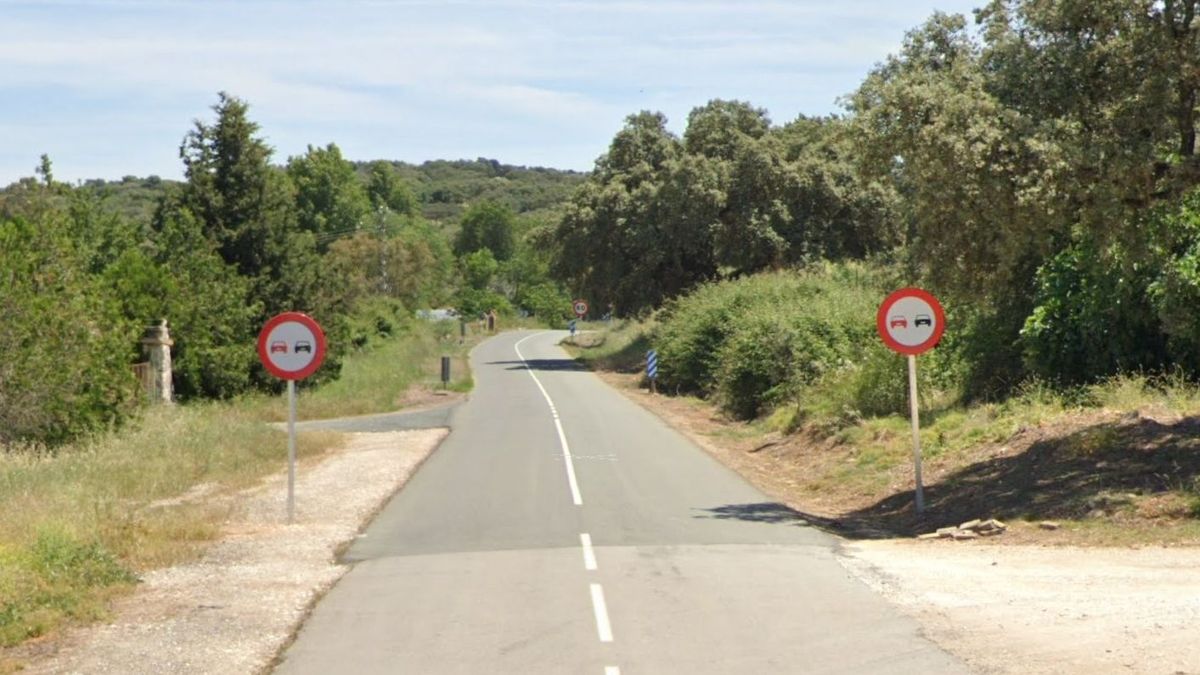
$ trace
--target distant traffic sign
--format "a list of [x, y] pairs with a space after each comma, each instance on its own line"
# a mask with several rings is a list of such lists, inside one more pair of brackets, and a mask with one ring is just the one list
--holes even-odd
[[324, 359], [326, 348], [325, 335], [317, 322], [307, 315], [297, 312], [287, 312], [271, 318], [260, 332], [257, 345], [260, 358], [265, 368], [276, 377], [287, 380], [300, 380], [312, 375], [320, 366]]
[[656, 350], [648, 350], [646, 357], [646, 366], [648, 379], [653, 380], [657, 378], [658, 368], [658, 359]]
[[904, 288], [891, 293], [879, 307], [877, 314], [877, 329], [885, 344], [894, 351], [907, 355], [918, 355], [935, 346], [943, 335], [945, 328], [945, 317], [943, 308], [934, 296], [920, 288]]
[[589, 307], [587, 302], [582, 299], [577, 299], [573, 301], [573, 311], [580, 319], [587, 314]]

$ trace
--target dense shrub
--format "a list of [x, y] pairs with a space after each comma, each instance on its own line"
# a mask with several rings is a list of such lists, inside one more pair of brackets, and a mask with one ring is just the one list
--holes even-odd
[[1159, 369], [1167, 363], [1166, 339], [1147, 291], [1153, 279], [1146, 267], [1132, 264], [1120, 246], [1100, 247], [1089, 241], [1079, 241], [1060, 251], [1038, 270], [1034, 309], [1025, 322], [1021, 335], [1024, 361], [1028, 373], [1065, 384], [1090, 382], [1121, 372]]
[[25, 439], [54, 444], [80, 434], [102, 429], [120, 422], [131, 412], [136, 398], [136, 382], [129, 365], [129, 344], [136, 344], [138, 329], [123, 319], [113, 298], [83, 268], [76, 248], [57, 220], [47, 218], [34, 222], [19, 219], [0, 223], [0, 351], [5, 355], [0, 364], [0, 444]]
[[878, 341], [874, 331], [874, 311], [884, 295], [878, 280], [861, 265], [832, 265], [801, 273], [772, 273], [704, 286], [695, 293], [675, 302], [661, 317], [654, 339], [660, 358], [660, 378], [665, 388], [715, 396], [725, 410], [740, 418], [753, 417], [823, 378], [847, 376], [867, 345]]

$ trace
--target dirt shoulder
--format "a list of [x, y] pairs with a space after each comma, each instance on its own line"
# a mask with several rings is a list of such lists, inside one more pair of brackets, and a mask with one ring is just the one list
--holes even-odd
[[[984, 673], [1200, 673], [1200, 642], [1194, 639], [1200, 613], [1200, 547], [1162, 545], [1094, 546], [1088, 533], [1040, 529], [1036, 523], [1011, 522], [1004, 535], [976, 541], [915, 541], [910, 534], [973, 518], [989, 518], [985, 505], [996, 501], [986, 484], [976, 492], [938, 489], [939, 482], [963, 470], [931, 462], [927, 468], [934, 509], [941, 505], [949, 511], [919, 520], [911, 512], [911, 466], [897, 468], [878, 486], [836, 482], [840, 466], [858, 461], [851, 450], [829, 443], [772, 435], [724, 419], [707, 404], [690, 399], [654, 396], [637, 387], [637, 376], [601, 372], [600, 376], [633, 400], [647, 408], [800, 517], [845, 537], [840, 558], [847, 569], [919, 621], [930, 638]], [[980, 447], [976, 462], [1009, 461], [1058, 437], [1082, 434], [1107, 420], [1079, 419], [1072, 428], [1026, 429], [1004, 444]], [[1134, 440], [1167, 425], [1135, 416], [1114, 423]], [[1062, 472], [1087, 477], [1087, 469], [1066, 468]], [[1011, 489], [1000, 482], [993, 491]]]
[[218, 498], [230, 501], [231, 514], [219, 539], [199, 561], [147, 573], [134, 593], [115, 602], [112, 623], [71, 629], [48, 640], [36, 641], [8, 651], [4, 658], [31, 673], [248, 673], [265, 671], [306, 615], [309, 608], [349, 567], [336, 563], [337, 552], [406, 480], [448, 433], [444, 429], [348, 435], [345, 447], [308, 465], [302, 461], [297, 471], [295, 524], [286, 523], [286, 477], [281, 472], [254, 489]]

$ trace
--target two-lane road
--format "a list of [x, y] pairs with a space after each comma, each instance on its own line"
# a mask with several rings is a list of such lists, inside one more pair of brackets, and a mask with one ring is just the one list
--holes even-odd
[[846, 572], [835, 558], [836, 540], [800, 522], [654, 417], [572, 363], [557, 345], [564, 332], [506, 333], [479, 346], [471, 355], [477, 388], [454, 415], [451, 435], [346, 554], [355, 566], [317, 606], [279, 668], [280, 673], [581, 673], [954, 673], [966, 668], [921, 637], [916, 626]]

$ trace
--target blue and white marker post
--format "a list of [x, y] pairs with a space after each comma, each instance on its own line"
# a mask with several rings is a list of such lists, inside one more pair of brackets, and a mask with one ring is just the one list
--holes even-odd
[[570, 333], [570, 337], [573, 339], [575, 336], [577, 328], [577, 320], [569, 320], [568, 326]]
[[646, 357], [646, 371], [649, 382], [650, 394], [656, 394], [656, 382], [658, 370], [658, 362], [656, 350], [648, 350]]

